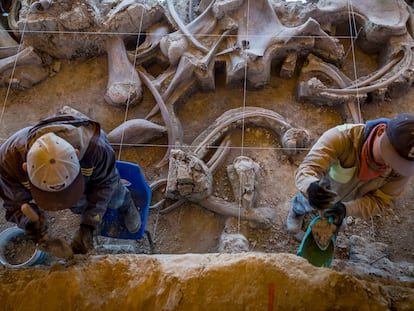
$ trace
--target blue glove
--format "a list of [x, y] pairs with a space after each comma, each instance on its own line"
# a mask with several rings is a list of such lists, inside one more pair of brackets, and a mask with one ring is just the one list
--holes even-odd
[[329, 218], [329, 217], [333, 217], [334, 221], [333, 223], [338, 227], [342, 225], [343, 220], [346, 216], [346, 209], [345, 205], [341, 202], [339, 201], [333, 205], [333, 207], [327, 209], [324, 213], [324, 217]]

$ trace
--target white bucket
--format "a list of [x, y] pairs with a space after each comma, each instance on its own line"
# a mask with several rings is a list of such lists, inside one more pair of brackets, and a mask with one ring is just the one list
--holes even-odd
[[40, 250], [36, 249], [32, 257], [25, 262], [18, 264], [10, 264], [6, 259], [4, 255], [4, 251], [6, 246], [11, 239], [19, 235], [24, 235], [25, 231], [17, 227], [11, 227], [0, 233], [0, 263], [7, 267], [14, 268], [22, 268], [31, 266], [42, 263], [46, 259], [47, 255], [46, 253]]

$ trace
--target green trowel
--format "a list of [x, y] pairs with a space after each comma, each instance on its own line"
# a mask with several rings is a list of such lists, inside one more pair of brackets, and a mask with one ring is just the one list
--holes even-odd
[[333, 224], [333, 218], [329, 217], [328, 219], [317, 216], [310, 223], [304, 236], [297, 252], [297, 255], [306, 258], [312, 265], [319, 267], [330, 267], [334, 256], [337, 227]]

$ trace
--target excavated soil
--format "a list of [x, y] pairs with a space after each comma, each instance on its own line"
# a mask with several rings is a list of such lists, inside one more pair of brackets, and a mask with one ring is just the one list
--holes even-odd
[[[216, 304], [210, 307], [231, 310], [216, 302], [218, 296], [223, 302], [236, 295], [219, 295], [213, 290], [206, 295], [198, 281], [206, 276], [198, 274], [219, 257], [218, 264], [225, 266], [228, 261], [242, 261], [232, 275], [221, 269], [214, 280], [239, 297], [249, 286], [251, 279], [247, 279], [234, 290], [230, 282], [245, 272], [244, 259], [238, 254], [234, 257], [212, 254], [218, 252], [222, 232], [243, 234], [247, 239], [251, 258], [256, 252], [270, 253], [268, 261], [280, 260], [282, 267], [279, 275], [287, 275], [286, 279], [265, 280], [277, 290], [280, 284], [288, 284], [293, 293], [297, 292], [297, 285], [306, 288], [311, 273], [315, 296], [320, 294], [320, 282], [327, 281], [323, 287], [327, 296], [326, 305], [340, 297], [351, 311], [356, 306], [342, 292], [362, 293], [366, 299], [361, 310], [368, 310], [370, 301], [384, 291], [375, 284], [365, 290], [361, 290], [369, 281], [360, 282], [341, 274], [333, 274], [327, 279], [322, 279], [327, 270], [313, 270], [295, 257], [276, 253], [295, 254], [300, 244], [287, 234], [285, 221], [290, 205], [291, 196], [295, 195], [294, 172], [306, 153], [306, 149], [291, 158], [282, 151], [280, 139], [273, 132], [260, 128], [247, 128], [233, 132], [232, 145], [225, 162], [214, 175], [214, 195], [229, 201], [235, 200], [226, 170], [236, 157], [242, 155], [249, 156], [259, 164], [256, 206], [273, 208], [278, 212], [273, 227], [263, 228], [254, 223], [213, 213], [194, 203], [187, 203], [165, 214], [161, 207], [150, 209], [146, 229], [153, 240], [153, 249], [146, 237], [138, 241], [96, 238], [95, 256], [78, 256], [64, 266], [58, 266], [63, 261], [50, 256], [41, 268], [13, 273], [5, 269], [1, 270], [4, 289], [13, 305], [25, 298], [40, 304], [35, 295], [26, 295], [26, 289], [30, 292], [43, 290], [46, 283], [51, 294], [60, 297], [65, 292], [65, 300], [53, 299], [55, 310], [70, 305], [75, 309], [89, 308], [93, 310], [105, 305], [106, 309], [119, 305], [119, 295], [125, 298], [123, 306], [127, 309], [152, 306], [157, 311], [161, 305], [170, 310], [181, 309], [168, 299], [180, 299], [179, 294], [189, 290], [187, 298], [202, 299], [193, 293], [199, 290]], [[109, 132], [126, 120], [145, 117], [156, 104], [150, 92], [144, 88], [144, 100], [136, 107], [117, 107], [108, 105], [104, 99], [108, 75], [107, 59], [104, 55], [84, 60], [59, 60], [54, 65], [55, 72], [45, 81], [28, 90], [0, 89], [3, 102], [0, 118], [0, 143], [22, 127], [33, 125], [41, 118], [52, 115], [66, 105], [100, 122], [105, 131]], [[174, 107], [183, 126], [184, 142], [188, 145], [217, 118], [230, 109], [247, 106], [263, 107], [277, 112], [293, 125], [307, 129], [311, 133], [312, 143], [327, 129], [344, 122], [352, 121], [342, 107], [329, 107], [297, 102], [296, 97], [296, 76], [288, 80], [280, 79], [276, 65], [269, 83], [260, 90], [246, 89], [243, 84], [231, 89], [225, 87], [225, 76], [219, 69], [216, 74], [216, 92], [204, 93], [196, 90]], [[356, 236], [363, 237], [366, 242], [359, 251], [369, 258], [368, 266], [361, 266], [362, 274], [371, 275], [370, 265], [384, 261], [384, 272], [394, 263], [407, 262], [411, 279], [396, 289], [386, 303], [384, 309], [409, 310], [413, 305], [393, 305], [398, 298], [410, 296], [414, 271], [414, 237], [412, 230], [414, 223], [414, 181], [412, 180], [402, 196], [394, 200], [392, 207], [368, 219], [347, 219], [347, 226], [339, 234], [335, 251], [334, 270], [357, 274], [361, 272], [350, 269], [346, 264], [350, 257], [350, 241], [357, 241]], [[139, 163], [149, 184], [167, 176], [168, 166], [157, 167], [167, 149], [166, 136], [146, 146], [117, 148], [118, 159]], [[414, 88], [397, 98], [363, 104], [360, 108], [363, 120], [393, 116], [402, 112], [414, 113]], [[79, 217], [68, 211], [48, 212], [50, 223], [50, 236], [71, 239], [79, 224]], [[359, 71], [355, 76], [363, 76], [375, 69], [376, 58], [356, 51], [356, 67], [349, 52], [343, 70], [349, 73], [355, 68]], [[279, 291], [280, 303], [291, 304], [293, 310], [304, 308], [316, 300], [310, 296], [296, 300], [297, 295]], [[185, 289], [175, 287], [177, 278], [188, 270], [192, 277], [179, 284]], [[0, 208], [0, 231], [14, 225], [4, 220], [4, 211]], [[153, 193], [152, 206], [164, 197], [161, 189]], [[165, 279], [174, 285], [171, 293], [159, 284]], [[148, 293], [147, 304], [140, 305], [135, 298]], [[256, 263], [251, 266], [251, 278], [255, 279], [258, 273]], [[124, 253], [145, 254], [153, 253], [157, 256], [135, 257]], [[162, 125], [162, 118], [158, 115], [150, 120]], [[158, 260], [164, 264], [160, 273], [156, 268]], [[137, 281], [137, 270], [147, 274]], [[182, 257], [169, 257], [168, 254], [189, 254]], [[164, 270], [172, 275], [163, 279]], [[190, 267], [186, 270], [181, 266], [174, 271], [182, 263]], [[342, 279], [350, 283], [342, 287]], [[193, 303], [181, 298], [188, 306]], [[31, 304], [26, 300], [22, 309]], [[373, 245], [382, 247], [379, 253]], [[190, 254], [210, 254], [204, 257]], [[400, 287], [406, 287], [408, 292], [402, 292]], [[391, 289], [392, 282], [384, 287]], [[63, 276], [69, 283], [61, 282]], [[141, 287], [140, 280], [147, 285]], [[84, 285], [88, 289], [79, 291]]]
[[[195, 204], [186, 204], [166, 214], [162, 214], [159, 208], [150, 210], [146, 228], [152, 236], [155, 253], [209, 253], [217, 251], [219, 238], [225, 226], [231, 231], [244, 234], [248, 239], [251, 251], [296, 253], [298, 242], [288, 236], [285, 227], [285, 219], [290, 206], [290, 199], [296, 192], [293, 177], [294, 172], [307, 150], [290, 159], [284, 154], [278, 137], [271, 132], [260, 128], [246, 128], [244, 132], [236, 131], [232, 136], [233, 144], [224, 164], [214, 176], [214, 194], [229, 201], [234, 200], [225, 168], [237, 155], [248, 155], [259, 164], [257, 207], [271, 207], [277, 210], [278, 217], [275, 221], [276, 225], [268, 229], [258, 228], [255, 224], [235, 219], [226, 223], [226, 217], [215, 214]], [[107, 80], [107, 58], [103, 56], [83, 61], [62, 61], [59, 72], [42, 83], [28, 90], [1, 89], [3, 108], [0, 125], [2, 141], [20, 128], [35, 124], [40, 118], [54, 114], [64, 106], [69, 106], [100, 122], [107, 133], [127, 119], [142, 118], [151, 110], [155, 103], [150, 93], [144, 90], [144, 101], [137, 106], [127, 109], [108, 105], [103, 98]], [[250, 106], [264, 107], [276, 111], [292, 124], [306, 129], [311, 133], [312, 143], [325, 130], [343, 122], [346, 117], [340, 108], [319, 106], [305, 103], [298, 103], [295, 99], [295, 80], [282, 80], [275, 74], [268, 85], [259, 90], [246, 90], [242, 87], [231, 89], [222, 88], [221, 75], [217, 76], [217, 90], [213, 93], [196, 92], [177, 106], [177, 113], [183, 125], [185, 143], [190, 144], [199, 133], [224, 112], [235, 107]], [[337, 250], [337, 257], [347, 259], [346, 237], [354, 234], [366, 237], [373, 242], [383, 242], [388, 245], [387, 254], [391, 260], [414, 262], [414, 237], [411, 233], [414, 218], [412, 181], [403, 196], [395, 200], [392, 208], [386, 210], [384, 214], [374, 216], [366, 220], [354, 219], [340, 235], [344, 237], [344, 245]], [[119, 159], [139, 163], [149, 184], [156, 180], [167, 176], [167, 167], [156, 168], [156, 164], [163, 158], [167, 143], [166, 138], [144, 147], [121, 148], [117, 152]], [[414, 92], [411, 88], [408, 93], [397, 99], [362, 105], [361, 112], [364, 120], [382, 117], [391, 117], [401, 112], [414, 112], [413, 101]], [[78, 225], [78, 217], [67, 211], [50, 213], [51, 234], [69, 239]], [[142, 238], [136, 251], [146, 253], [150, 252], [147, 240]], [[153, 194], [153, 204], [163, 197], [162, 191]], [[1, 219], [0, 230], [13, 225]], [[123, 244], [130, 241], [103, 241], [103, 243]], [[161, 118], [157, 117], [151, 121], [162, 124]]]
[[3, 255], [6, 261], [12, 265], [18, 265], [27, 262], [33, 255], [35, 253], [36, 247], [35, 243], [27, 238], [25, 235], [17, 235], [9, 240], [6, 244], [3, 251]]

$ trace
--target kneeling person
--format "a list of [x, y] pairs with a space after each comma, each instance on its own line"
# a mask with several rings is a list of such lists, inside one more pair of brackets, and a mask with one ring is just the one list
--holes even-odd
[[[130, 192], [122, 183], [118, 172], [116, 168], [115, 153], [97, 122], [76, 116], [70, 115], [62, 115], [44, 119], [35, 126], [22, 129], [6, 140], [0, 148], [0, 195], [4, 202], [3, 206], [6, 210], [6, 220], [15, 223], [21, 228], [25, 229], [28, 236], [36, 242], [41, 241], [47, 233], [48, 227], [45, 211], [57, 211], [69, 209], [73, 212], [81, 215], [80, 224], [71, 244], [74, 253], [86, 253], [93, 248], [93, 233], [100, 225], [107, 208], [118, 209], [123, 216], [126, 228], [132, 233], [136, 233], [140, 229], [141, 221], [140, 215], [132, 200]], [[34, 222], [27, 218], [21, 211], [21, 206], [25, 203], [29, 203], [32, 208], [39, 216], [39, 220]]]

